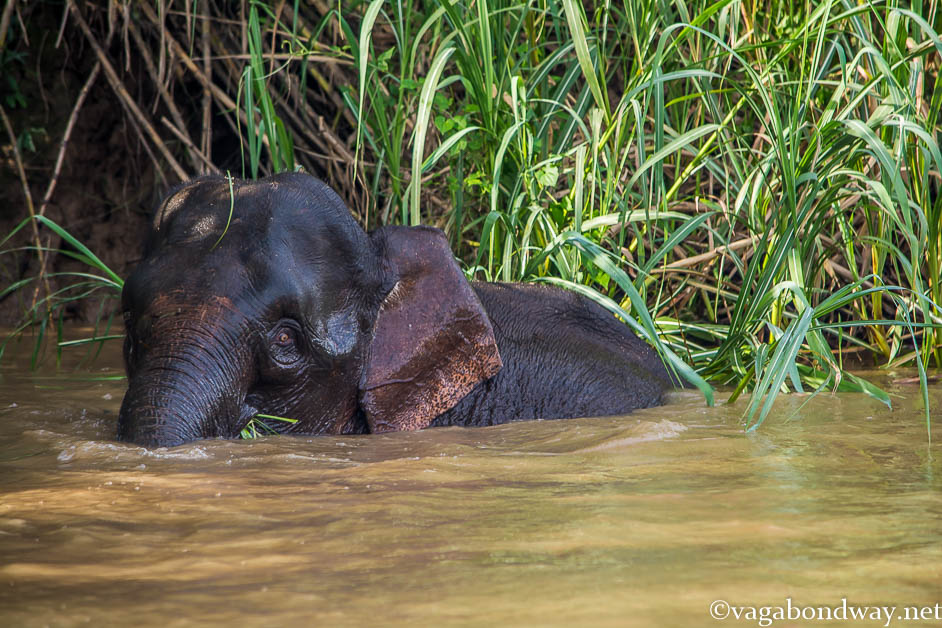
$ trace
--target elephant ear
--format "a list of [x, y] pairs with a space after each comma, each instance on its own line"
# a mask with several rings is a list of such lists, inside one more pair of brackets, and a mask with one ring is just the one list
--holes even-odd
[[368, 361], [360, 382], [360, 403], [372, 433], [422, 429], [440, 414], [452, 408], [480, 382], [496, 374], [502, 365], [492, 327], [486, 312], [456, 263], [444, 234], [439, 230], [427, 227], [386, 227], [374, 231], [371, 236], [384, 261], [388, 275], [395, 283], [383, 302], [375, 326]]

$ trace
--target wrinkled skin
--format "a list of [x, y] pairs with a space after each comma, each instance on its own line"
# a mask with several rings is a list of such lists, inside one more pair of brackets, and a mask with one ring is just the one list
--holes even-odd
[[168, 196], [157, 210], [141, 263], [127, 280], [123, 294], [126, 329], [125, 360], [130, 384], [119, 414], [118, 439], [150, 446], [171, 446], [206, 437], [235, 438], [256, 413], [295, 418], [296, 424], [268, 420], [269, 427], [282, 433], [335, 434], [417, 429], [433, 425], [488, 425], [523, 419], [608, 415], [657, 404], [670, 381], [655, 353], [600, 307], [572, 293], [549, 287], [465, 282], [440, 231], [428, 228], [387, 227], [366, 235], [334, 192], [306, 174], [285, 173], [255, 182], [208, 177], [189, 182]]

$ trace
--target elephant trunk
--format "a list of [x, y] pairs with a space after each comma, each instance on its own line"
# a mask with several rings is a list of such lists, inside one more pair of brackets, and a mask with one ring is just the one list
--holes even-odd
[[132, 373], [129, 367], [129, 388], [124, 398], [119, 415], [117, 439], [147, 446], [172, 446], [203, 438], [236, 436], [250, 416], [244, 404], [245, 392], [243, 371], [245, 366], [244, 349], [214, 344], [212, 351], [194, 342], [191, 334], [183, 343], [165, 339], [143, 362], [144, 366]]

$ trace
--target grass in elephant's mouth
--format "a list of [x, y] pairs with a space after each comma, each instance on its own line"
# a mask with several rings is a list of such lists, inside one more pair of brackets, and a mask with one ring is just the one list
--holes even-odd
[[289, 418], [265, 414], [257, 414], [251, 418], [246, 426], [240, 431], [240, 439], [253, 439], [270, 435], [276, 435], [279, 433], [270, 425], [265, 421], [275, 421], [293, 424], [298, 420]]

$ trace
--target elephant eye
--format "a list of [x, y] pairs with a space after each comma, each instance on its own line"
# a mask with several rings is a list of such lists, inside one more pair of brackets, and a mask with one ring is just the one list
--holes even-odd
[[301, 331], [298, 323], [290, 319], [283, 319], [269, 331], [268, 338], [269, 347], [268, 354], [276, 365], [283, 366], [292, 366], [302, 357], [301, 347]]
[[275, 341], [278, 345], [283, 346], [287, 346], [293, 343], [293, 335], [286, 330], [281, 330], [276, 336]]
[[272, 338], [273, 344], [279, 347], [285, 348], [293, 346], [295, 344], [296, 336], [296, 331], [289, 327], [281, 327], [276, 329]]

